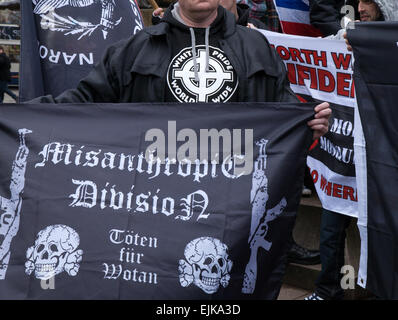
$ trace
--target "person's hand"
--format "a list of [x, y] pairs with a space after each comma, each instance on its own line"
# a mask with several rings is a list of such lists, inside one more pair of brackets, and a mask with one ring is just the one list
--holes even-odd
[[345, 40], [346, 46], [347, 44], [347, 49], [348, 51], [352, 51], [352, 48], [348, 41], [347, 34], [347, 32], [344, 32], [343, 36]]
[[152, 14], [155, 17], [163, 18], [164, 13], [164, 9], [159, 7], [160, 8], [155, 9]]
[[315, 107], [314, 109], [315, 113], [314, 119], [313, 119], [307, 123], [310, 128], [314, 131], [313, 136], [314, 141], [328, 132], [329, 122], [329, 118], [332, 112], [332, 111], [329, 104], [330, 103], [324, 102]]
[[247, 23], [247, 27], [250, 29], [256, 29], [258, 28], [251, 23]]

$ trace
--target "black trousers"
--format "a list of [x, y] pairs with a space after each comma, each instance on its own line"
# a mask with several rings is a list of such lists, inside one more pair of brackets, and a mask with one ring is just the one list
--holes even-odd
[[340, 282], [343, 275], [340, 273], [341, 269], [344, 264], [344, 254], [345, 248], [346, 230], [353, 218], [348, 216], [323, 209], [321, 220], [320, 241], [320, 255], [322, 267], [321, 271], [316, 281], [316, 288], [315, 293], [324, 299], [339, 300], [344, 297], [344, 292], [341, 286]]
[[16, 102], [18, 98], [17, 97], [8, 87], [8, 82], [6, 81], [0, 81], [0, 103], [3, 103], [4, 97], [4, 93], [6, 93], [10, 96], [11, 96]]

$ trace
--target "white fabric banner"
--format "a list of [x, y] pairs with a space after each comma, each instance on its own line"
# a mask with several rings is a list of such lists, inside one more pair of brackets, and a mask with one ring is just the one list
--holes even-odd
[[352, 77], [352, 70], [351, 66], [352, 54], [348, 52], [344, 41], [338, 40], [332, 40], [283, 34], [264, 30], [256, 29], [262, 33], [275, 48], [285, 64], [288, 71], [292, 89], [295, 93], [309, 95], [316, 99], [351, 107], [355, 107], [355, 92]]
[[357, 217], [357, 210], [356, 177], [349, 177], [341, 175], [331, 170], [322, 163], [309, 155], [307, 158], [307, 166], [309, 167], [317, 193], [325, 209], [335, 212], [344, 212], [344, 214], [354, 217]]
[[354, 134], [354, 110], [356, 106], [355, 91], [352, 74], [353, 55], [347, 49], [344, 41], [290, 35], [256, 29], [264, 35], [277, 52], [286, 66], [292, 90], [299, 95], [304, 95], [310, 98], [331, 103], [333, 113], [330, 120], [329, 132], [320, 142], [310, 154], [307, 161], [318, 195], [324, 208], [339, 213], [358, 218], [358, 200], [355, 171], [353, 138]]

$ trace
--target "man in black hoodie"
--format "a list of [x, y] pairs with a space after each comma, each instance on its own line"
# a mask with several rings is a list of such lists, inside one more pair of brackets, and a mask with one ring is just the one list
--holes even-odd
[[[87, 77], [80, 81], [76, 89], [68, 90], [56, 97], [48, 96], [37, 98], [33, 102], [71, 103], [98, 102], [124, 103], [133, 102], [298, 102], [297, 98], [290, 88], [284, 64], [262, 34], [256, 31], [236, 24], [236, 17], [219, 5], [220, 0], [180, 0], [175, 4], [170, 6], [165, 12], [162, 23], [144, 29], [131, 38], [111, 46], [102, 60]], [[328, 102], [316, 105], [314, 119], [307, 124], [314, 130], [314, 140], [328, 131], [328, 122], [331, 112]], [[219, 94], [226, 91], [226, 95]]]

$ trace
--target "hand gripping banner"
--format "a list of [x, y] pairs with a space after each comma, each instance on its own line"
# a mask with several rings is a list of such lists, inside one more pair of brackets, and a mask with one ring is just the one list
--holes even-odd
[[313, 117], [314, 104], [235, 104], [226, 104], [81, 105], [7, 105], [0, 109], [0, 202], [0, 299], [277, 299], [282, 281], [290, 238], [301, 194], [307, 151], [311, 143], [312, 133], [306, 122]]

